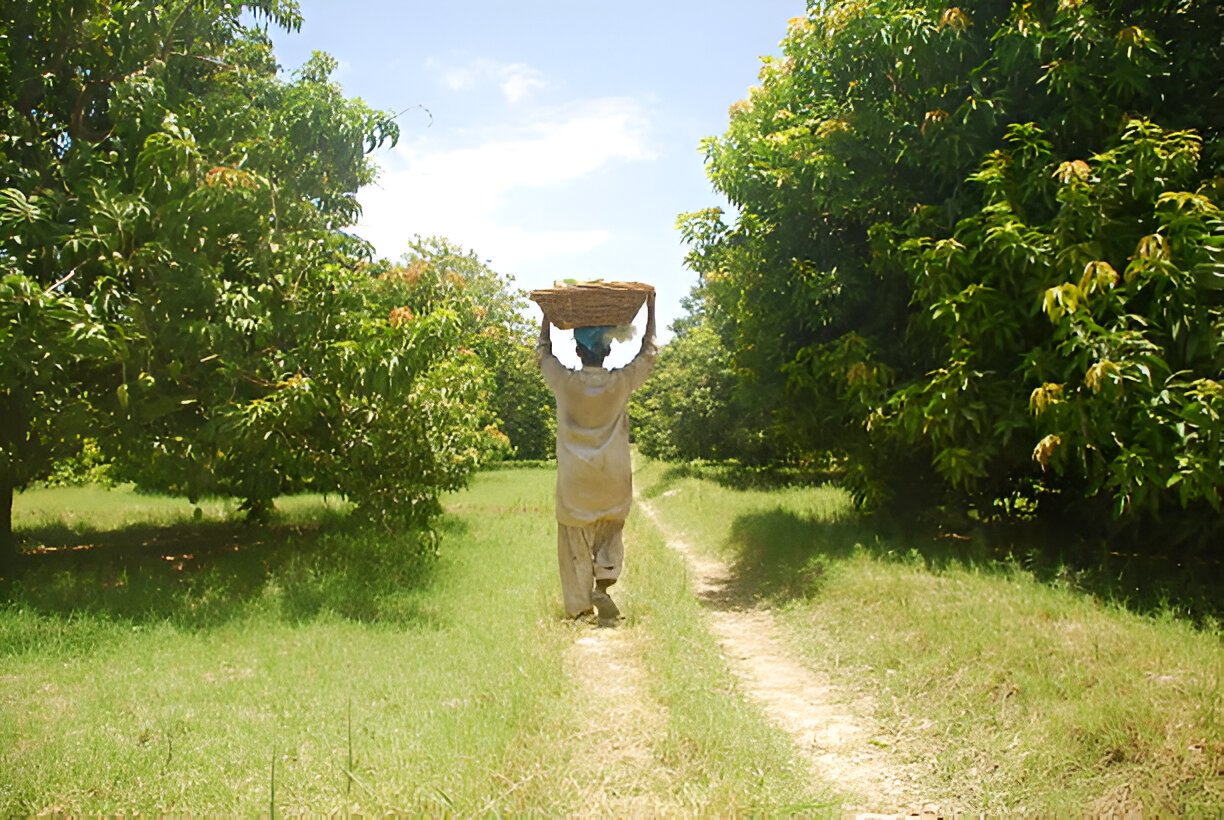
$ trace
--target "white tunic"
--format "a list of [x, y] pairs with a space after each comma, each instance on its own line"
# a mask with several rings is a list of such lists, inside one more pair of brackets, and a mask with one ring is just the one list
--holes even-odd
[[559, 523], [569, 526], [584, 526], [603, 520], [624, 521], [630, 509], [632, 490], [627, 404], [630, 394], [643, 384], [653, 365], [658, 351], [652, 339], [647, 339], [637, 357], [625, 367], [610, 371], [600, 367], [586, 367], [578, 371], [568, 369], [552, 353], [550, 343], [537, 345], [537, 357], [545, 380], [556, 396], [557, 414], [556, 452], [557, 458], [556, 515]]

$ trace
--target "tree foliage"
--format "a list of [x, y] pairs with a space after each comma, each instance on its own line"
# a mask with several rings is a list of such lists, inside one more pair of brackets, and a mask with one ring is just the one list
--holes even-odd
[[1090, 527], [1139, 530], [1148, 522], [1177, 515], [1202, 531], [1218, 525], [1221, 500], [1222, 283], [1221, 173], [1224, 168], [1221, 8], [1203, 0], [977, 3], [963, 7], [899, 0], [811, 3], [807, 17], [792, 21], [780, 59], [765, 59], [759, 86], [732, 108], [728, 133], [707, 143], [709, 177], [739, 210], [731, 221], [717, 209], [686, 215], [681, 223], [708, 317], [734, 358], [782, 452], [834, 450], [851, 456], [850, 486], [864, 503], [928, 506], [944, 501], [989, 511], [1019, 501], [1037, 501], [1045, 513], [1074, 514]]
[[416, 240], [402, 261], [383, 272], [380, 278], [398, 281], [405, 289], [406, 302], [423, 306], [447, 305], [457, 312], [466, 346], [464, 350], [476, 355], [486, 369], [484, 395], [487, 401], [477, 418], [485, 431], [484, 458], [542, 459], [550, 457], [554, 448], [555, 423], [552, 396], [534, 361], [534, 346], [537, 332], [525, 319], [526, 300], [508, 279], [489, 268], [474, 252], [464, 250], [445, 239], [434, 238]]
[[[373, 516], [422, 523], [437, 509], [436, 493], [460, 483], [487, 448], [486, 369], [477, 355], [462, 306], [360, 268], [371, 249], [343, 231], [360, 213], [355, 191], [375, 177], [369, 152], [399, 137], [393, 118], [345, 96], [330, 78], [336, 61], [318, 53], [287, 80], [278, 71], [265, 30], [244, 25], [247, 20], [293, 29], [302, 21], [293, 0], [172, 0], [138, 3], [68, 0], [59, 3], [0, 3], [0, 162], [0, 415], [0, 490], [6, 494], [49, 471], [52, 461], [92, 437], [114, 461], [117, 475], [193, 497], [212, 492], [239, 495], [257, 516], [277, 493], [301, 489], [343, 492]], [[13, 552], [6, 520], [1, 547]]]
[[631, 398], [629, 408], [635, 442], [643, 453], [651, 457], [671, 460], [716, 459], [757, 455], [753, 442], [744, 438], [754, 436], [753, 426], [745, 423], [741, 403], [735, 397], [736, 383], [731, 354], [703, 317], [695, 316], [676, 324], [674, 338], [660, 350], [654, 369], [645, 384]]
[[498, 420], [498, 428], [507, 437], [510, 448], [509, 457], [520, 460], [545, 460], [555, 457], [555, 437], [556, 433], [555, 400], [543, 379], [535, 358], [535, 333], [529, 333], [524, 336], [508, 337], [492, 362], [494, 368], [493, 381], [492, 408]]

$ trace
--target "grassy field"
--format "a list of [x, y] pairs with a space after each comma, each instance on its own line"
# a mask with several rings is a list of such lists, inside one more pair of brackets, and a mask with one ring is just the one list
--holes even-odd
[[605, 731], [600, 700], [570, 679], [566, 664], [576, 640], [594, 628], [562, 619], [558, 600], [550, 470], [526, 469], [488, 472], [450, 500], [439, 541], [352, 529], [341, 506], [321, 499], [288, 499], [270, 526], [246, 528], [225, 503], [201, 505], [90, 487], [34, 491], [19, 496], [15, 514], [20, 535], [35, 551], [22, 578], [0, 589], [0, 813], [386, 813], [589, 812], [629, 804], [642, 813], [742, 813], [828, 806], [831, 792], [808, 784], [787, 743], [739, 696], [704, 628], [680, 564], [641, 520], [632, 520], [629, 538], [638, 545], [620, 598], [630, 616], [622, 629], [649, 672], [646, 693], [663, 722], [656, 737], [638, 738], [646, 764], [640, 778], [620, 779], [613, 796], [592, 788], [602, 773], [589, 741], [593, 729]]
[[638, 484], [657, 509], [692, 542], [734, 564], [740, 594], [778, 607], [794, 652], [848, 688], [868, 693], [878, 705], [877, 721], [893, 732], [886, 742], [926, 772], [931, 802], [973, 807], [974, 811], [1072, 814], [1128, 812], [1217, 816], [1224, 811], [1224, 653], [1219, 626], [1210, 620], [1196, 626], [1176, 617], [1176, 601], [1167, 610], [1137, 614], [1062, 581], [1040, 581], [1015, 561], [991, 555], [977, 544], [884, 536], [853, 514], [845, 494], [833, 487], [753, 488], [733, 471], [646, 463], [639, 467]]
[[[642, 515], [629, 519], [626, 579], [615, 589], [627, 617], [616, 633], [621, 659], [642, 671], [628, 712], [599, 696], [623, 667], [575, 668], [575, 649], [602, 633], [561, 617], [555, 571], [551, 470], [535, 468], [493, 470], [450, 499], [438, 540], [353, 528], [334, 499], [285, 499], [270, 526], [238, 524], [232, 504], [187, 502], [98, 488], [39, 490], [20, 495], [15, 518], [30, 554], [24, 576], [0, 588], [0, 813], [322, 813], [326, 812], [683, 814], [820, 813], [838, 806], [836, 784], [814, 783], [792, 747], [743, 697], [710, 636], [681, 562]], [[772, 486], [726, 469], [641, 463], [637, 485], [674, 530], [735, 566], [735, 596], [776, 608], [795, 656], [876, 705], [877, 738], [923, 772], [929, 802], [987, 812], [1217, 814], [1224, 810], [1224, 652], [1216, 622], [1182, 620], [1176, 606], [1135, 612], [1076, 586], [1073, 576], [1033, 572], [972, 542], [885, 536], [853, 514], [843, 493], [833, 487]]]

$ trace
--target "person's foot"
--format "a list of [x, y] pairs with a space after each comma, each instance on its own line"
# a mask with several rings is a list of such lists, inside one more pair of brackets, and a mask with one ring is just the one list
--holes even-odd
[[620, 610], [610, 596], [604, 590], [596, 590], [591, 593], [591, 601], [598, 613], [598, 618], [601, 624], [608, 623], [608, 624], [615, 623], [620, 616]]

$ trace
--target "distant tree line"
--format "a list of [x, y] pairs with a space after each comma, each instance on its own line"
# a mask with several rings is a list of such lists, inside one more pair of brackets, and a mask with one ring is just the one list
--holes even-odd
[[1213, 0], [981, 2], [962, 5], [918, 0], [810, 2], [807, 16], [791, 21], [781, 57], [764, 59], [759, 85], [731, 108], [728, 132], [705, 142], [709, 178], [737, 209], [733, 216], [714, 209], [683, 215], [678, 225], [689, 247], [688, 265], [701, 276], [689, 311], [637, 405], [638, 437], [645, 451], [679, 458], [733, 456], [744, 461], [842, 459], [846, 484], [863, 505], [896, 511], [967, 512], [982, 519], [1033, 515], [1093, 535], [1191, 549], [1220, 543], [1224, 473], [1224, 227], [1220, 207], [1224, 191], [1224, 6]]

